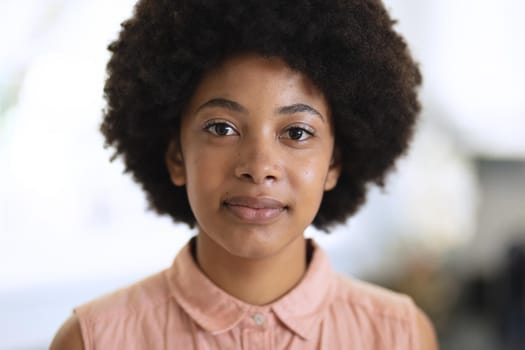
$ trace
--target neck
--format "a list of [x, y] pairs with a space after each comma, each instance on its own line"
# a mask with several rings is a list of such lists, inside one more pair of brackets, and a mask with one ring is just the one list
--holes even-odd
[[201, 269], [212, 282], [229, 294], [240, 300], [253, 305], [266, 305], [278, 299], [294, 287], [302, 278], [306, 270], [306, 241], [302, 235], [298, 237], [279, 252], [271, 256], [254, 259], [239, 257], [231, 254], [218, 245], [205, 234], [199, 234], [197, 238], [197, 247], [196, 258]]

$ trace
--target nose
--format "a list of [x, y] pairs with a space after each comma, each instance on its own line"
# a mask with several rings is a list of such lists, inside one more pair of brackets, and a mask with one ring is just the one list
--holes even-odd
[[240, 145], [239, 156], [235, 169], [235, 176], [243, 181], [250, 182], [256, 184], [264, 184], [276, 182], [281, 178], [282, 171], [281, 160], [279, 155], [279, 151], [272, 141], [268, 140], [249, 140]]

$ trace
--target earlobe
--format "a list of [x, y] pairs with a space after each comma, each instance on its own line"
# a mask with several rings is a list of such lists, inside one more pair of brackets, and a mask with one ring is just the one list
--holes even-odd
[[330, 168], [326, 177], [324, 188], [325, 191], [329, 191], [333, 189], [337, 184], [338, 179], [339, 177], [340, 171], [339, 167], [335, 168]]
[[328, 172], [325, 180], [324, 189], [325, 191], [329, 191], [333, 189], [337, 184], [341, 171], [341, 164], [339, 160], [339, 158], [336, 152], [334, 152], [334, 156], [332, 158]]
[[172, 140], [169, 144], [166, 153], [165, 157], [165, 161], [171, 180], [175, 186], [183, 186], [186, 184], [185, 173], [185, 169], [184, 162], [180, 148], [176, 140]]

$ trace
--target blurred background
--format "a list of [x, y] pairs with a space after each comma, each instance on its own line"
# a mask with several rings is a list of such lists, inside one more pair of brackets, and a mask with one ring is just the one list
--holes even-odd
[[[315, 237], [328, 252], [337, 270], [410, 294], [434, 321], [442, 349], [525, 349], [525, 57], [525, 1], [515, 0], [465, 0], [455, 1], [387, 0], [386, 4], [421, 65], [425, 81], [421, 94], [424, 110], [410, 153], [398, 163], [397, 171], [391, 175], [385, 190], [371, 189], [367, 206], [329, 236], [309, 229], [307, 235]], [[120, 22], [130, 15], [135, 0], [0, 0], [0, 349], [46, 349], [57, 329], [75, 306], [169, 266], [178, 250], [193, 233], [184, 226], [147, 212], [143, 194], [122, 171], [121, 162], [108, 162], [112, 152], [105, 150], [98, 129], [103, 106], [102, 91], [108, 54], [105, 47], [116, 36]]]

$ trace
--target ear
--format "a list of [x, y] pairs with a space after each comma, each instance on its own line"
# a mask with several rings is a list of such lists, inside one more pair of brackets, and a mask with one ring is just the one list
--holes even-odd
[[184, 186], [186, 183], [185, 167], [183, 158], [179, 143], [177, 139], [173, 139], [169, 144], [166, 153], [165, 158], [165, 162], [172, 181], [174, 185], [179, 186]]
[[332, 158], [329, 167], [327, 175], [325, 179], [324, 189], [325, 191], [329, 191], [333, 189], [337, 184], [337, 182], [341, 173], [341, 165], [340, 158], [338, 150], [334, 150]]

